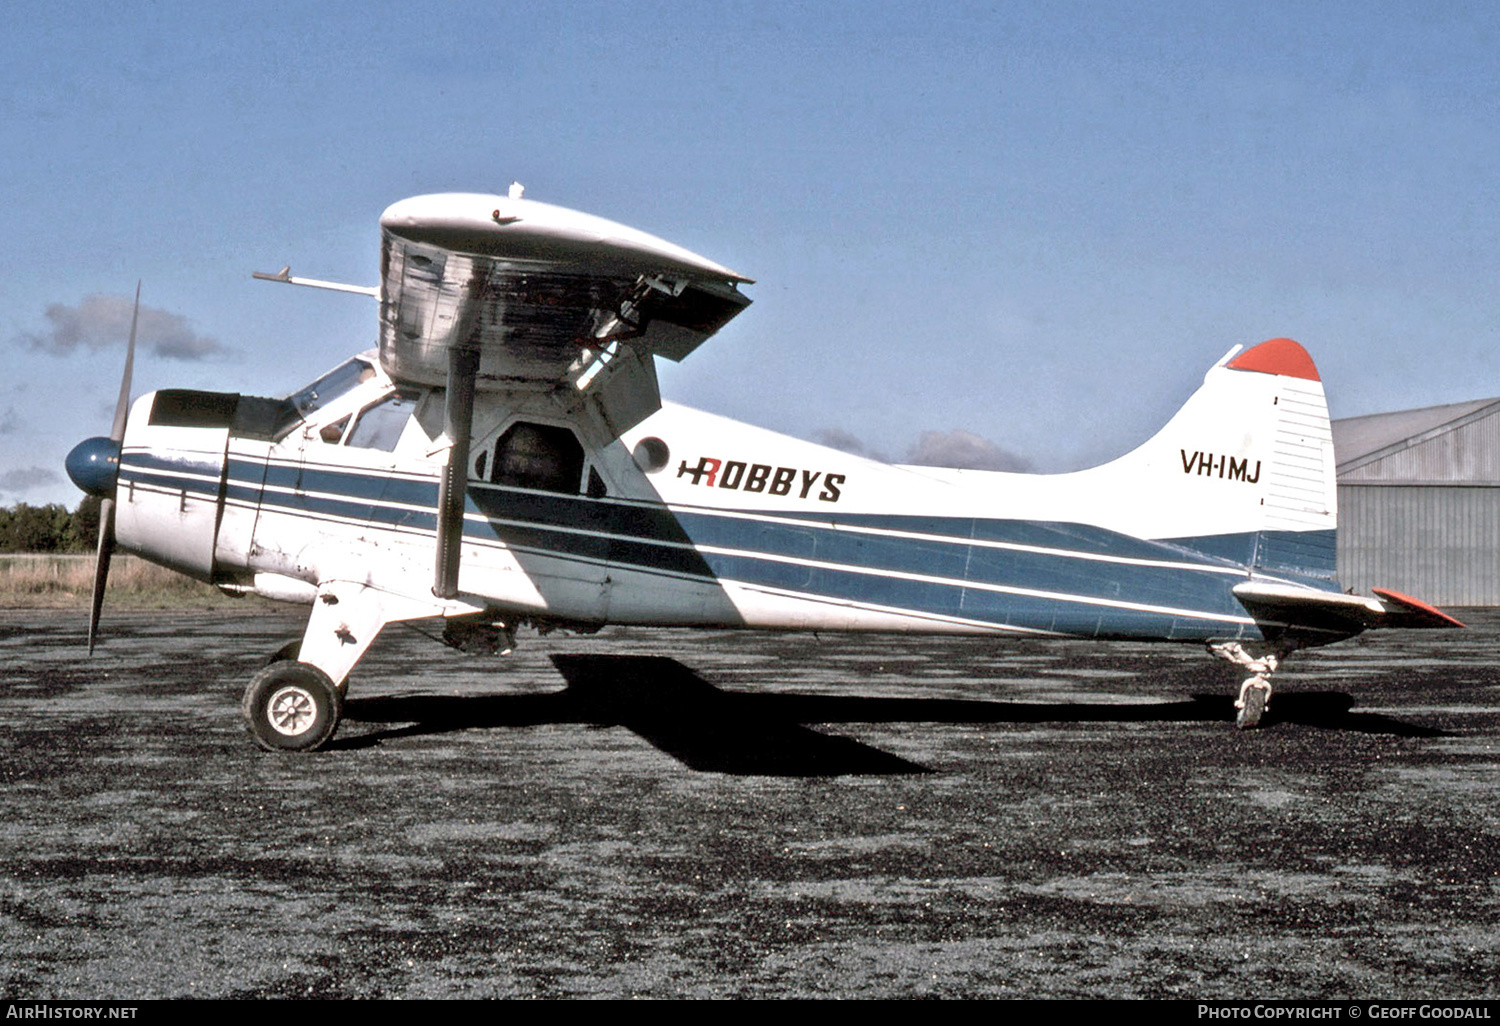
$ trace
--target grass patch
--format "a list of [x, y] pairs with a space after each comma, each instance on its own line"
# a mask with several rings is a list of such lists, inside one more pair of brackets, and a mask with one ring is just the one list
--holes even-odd
[[[93, 555], [0, 554], [0, 608], [88, 608], [92, 588], [94, 564]], [[130, 555], [116, 554], [112, 560], [105, 599], [105, 608], [148, 609], [219, 608], [246, 601], [226, 596], [214, 587]]]

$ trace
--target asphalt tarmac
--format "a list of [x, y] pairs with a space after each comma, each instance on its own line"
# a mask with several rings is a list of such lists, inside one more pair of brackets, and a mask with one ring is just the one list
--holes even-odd
[[0, 990], [5, 998], [326, 997], [862, 997], [1493, 998], [1500, 994], [1500, 614], [1471, 612], [1468, 632], [1388, 632], [1292, 657], [1260, 731], [1236, 733], [1230, 701], [1239, 674], [1191, 647], [671, 631], [609, 631], [590, 637], [523, 635], [517, 654], [498, 660], [466, 657], [393, 625], [357, 669], [343, 726], [329, 751], [293, 757], [259, 751], [239, 719], [240, 691], [265, 656], [301, 631], [298, 615], [249, 606], [227, 614], [108, 614], [102, 650], [86, 659], [80, 613], [0, 611]]

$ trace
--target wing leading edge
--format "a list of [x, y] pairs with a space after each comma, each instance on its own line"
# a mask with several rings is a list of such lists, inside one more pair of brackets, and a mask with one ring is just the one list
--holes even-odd
[[750, 279], [685, 249], [615, 222], [512, 195], [444, 194], [404, 199], [382, 214], [382, 309], [379, 348], [383, 367], [397, 380], [438, 387], [446, 382], [454, 349], [478, 353], [477, 389], [589, 387], [605, 399], [612, 427], [621, 432], [660, 406], [651, 356], [682, 360], [751, 302], [737, 288]]

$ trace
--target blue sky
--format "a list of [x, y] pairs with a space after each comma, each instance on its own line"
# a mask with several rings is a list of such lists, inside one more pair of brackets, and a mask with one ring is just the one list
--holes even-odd
[[136, 369], [136, 391], [172, 386], [283, 395], [375, 339], [373, 301], [251, 281], [252, 269], [375, 284], [380, 210], [418, 193], [526, 185], [528, 197], [593, 212], [655, 233], [754, 277], [752, 308], [689, 360], [662, 373], [666, 397], [809, 439], [836, 432], [903, 459], [925, 431], [964, 429], [1047, 470], [1073, 469], [1126, 451], [1158, 428], [1230, 345], [1291, 335], [1314, 353], [1338, 417], [1499, 395], [1500, 7], [1492, 4], [1266, 3], [622, 3], [217, 5], [20, 3], [10, 5], [0, 49], [0, 166], [7, 245], [0, 282], [0, 503], [79, 500], [60, 463], [74, 440], [107, 431], [123, 353], [123, 332], [92, 334], [140, 278], [154, 320]]

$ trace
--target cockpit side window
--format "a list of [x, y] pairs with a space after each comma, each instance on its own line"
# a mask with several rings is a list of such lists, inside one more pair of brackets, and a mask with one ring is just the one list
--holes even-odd
[[302, 417], [306, 417], [313, 412], [364, 382], [374, 377], [375, 372], [373, 366], [365, 360], [353, 358], [321, 377], [311, 384], [291, 395], [289, 399]]
[[353, 426], [348, 432], [344, 444], [349, 446], [387, 451], [394, 451], [407, 424], [415, 411], [419, 397], [419, 393], [403, 390], [394, 393], [360, 411]]

